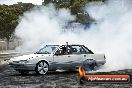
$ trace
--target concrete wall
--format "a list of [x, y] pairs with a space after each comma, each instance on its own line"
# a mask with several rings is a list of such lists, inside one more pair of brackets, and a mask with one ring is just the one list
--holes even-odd
[[5, 41], [0, 41], [0, 50], [7, 50], [7, 42]]
[[[9, 44], [9, 50], [12, 50], [21, 45], [21, 42], [17, 40], [13, 41], [10, 41]], [[4, 41], [0, 40], [0, 51], [5, 50], [7, 50], [7, 41], [3, 40]]]

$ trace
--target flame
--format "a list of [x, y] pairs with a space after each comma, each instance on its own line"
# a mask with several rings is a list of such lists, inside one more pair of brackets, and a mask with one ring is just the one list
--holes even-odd
[[79, 66], [79, 74], [80, 76], [84, 76], [86, 74], [85, 71], [82, 66]]

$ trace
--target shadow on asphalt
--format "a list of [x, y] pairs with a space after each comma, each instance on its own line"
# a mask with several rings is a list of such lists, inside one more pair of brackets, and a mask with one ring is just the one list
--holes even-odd
[[77, 74], [79, 72], [75, 71], [65, 71], [61, 72], [55, 71], [51, 71], [49, 72], [45, 75], [39, 75], [34, 72], [30, 72], [29, 74], [23, 75], [22, 75], [19, 73], [10, 74], [9, 76], [41, 76], [54, 75], [61, 75], [66, 74], [64, 75], [68, 74], [66, 75], [71, 74]]

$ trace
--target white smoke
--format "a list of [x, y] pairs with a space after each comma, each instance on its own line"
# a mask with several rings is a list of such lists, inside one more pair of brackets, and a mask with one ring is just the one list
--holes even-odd
[[[109, 70], [126, 69], [130, 68], [131, 70], [132, 66], [131, 58], [132, 54], [132, 45], [131, 47], [132, 41], [132, 34], [131, 36], [132, 31], [131, 27], [132, 21], [132, 10], [130, 5], [132, 2], [132, 1], [128, 0], [110, 0], [104, 4], [97, 5], [92, 3], [87, 5], [86, 9], [90, 16], [96, 20], [98, 24], [90, 28], [92, 32], [91, 35], [91, 41], [94, 45], [92, 46], [94, 47], [100, 51], [104, 51], [107, 57], [107, 63], [105, 66], [105, 71], [106, 69]], [[90, 33], [89, 31], [88, 33]], [[94, 30], [96, 31], [93, 31]], [[95, 35], [92, 35], [93, 34]], [[95, 45], [96, 44], [98, 45]]]
[[17, 26], [15, 34], [20, 38], [22, 39], [23, 43], [23, 45], [16, 49], [27, 50], [35, 50], [43, 44], [56, 43], [64, 43], [68, 41], [70, 43], [79, 44], [83, 44], [87, 46], [96, 53], [102, 52], [106, 54], [107, 60], [107, 62], [102, 70], [103, 71], [107, 71], [123, 69], [131, 69], [132, 67], [131, 57], [132, 55], [132, 45], [131, 47], [132, 41], [132, 37], [131, 33], [132, 33], [131, 27], [132, 21], [132, 10], [130, 5], [127, 0], [123, 0], [122, 2], [119, 0], [115, 0], [117, 1], [111, 0], [105, 3], [91, 3], [87, 5], [85, 9], [90, 15], [90, 16], [96, 20], [97, 24], [93, 24], [90, 28], [86, 30], [78, 28], [73, 30], [79, 30], [77, 31], [71, 32], [73, 31], [64, 32], [64, 30], [62, 27], [64, 24], [75, 19], [75, 18], [76, 17], [71, 15], [69, 10], [67, 9], [62, 9], [56, 10], [53, 5], [43, 6], [43, 7], [32, 9], [34, 10], [30, 12], [26, 12], [22, 18], [21, 18], [18, 26]]
[[49, 43], [53, 42], [57, 42], [57, 41], [60, 37], [63, 31], [62, 29], [62, 25], [66, 24], [66, 23], [75, 19], [75, 17], [73, 16], [71, 16], [70, 11], [67, 9], [62, 9], [56, 10], [54, 6], [51, 4], [47, 5], [49, 6], [43, 6], [38, 8], [34, 8], [33, 11], [29, 12], [26, 12], [22, 18], [20, 20], [19, 24], [16, 29], [16, 33], [15, 31], [16, 36], [17, 36], [22, 39], [23, 43], [24, 44], [20, 47], [23, 50], [36, 50], [39, 46], [40, 48], [40, 45]]

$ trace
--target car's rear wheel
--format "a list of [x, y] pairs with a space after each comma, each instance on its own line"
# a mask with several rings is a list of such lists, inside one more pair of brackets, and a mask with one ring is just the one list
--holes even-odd
[[89, 59], [85, 60], [82, 64], [82, 65], [85, 71], [89, 71], [94, 70], [96, 65], [96, 61], [92, 59]]
[[41, 61], [36, 64], [35, 72], [40, 75], [43, 75], [47, 73], [49, 69], [49, 66], [47, 62], [45, 61]]

